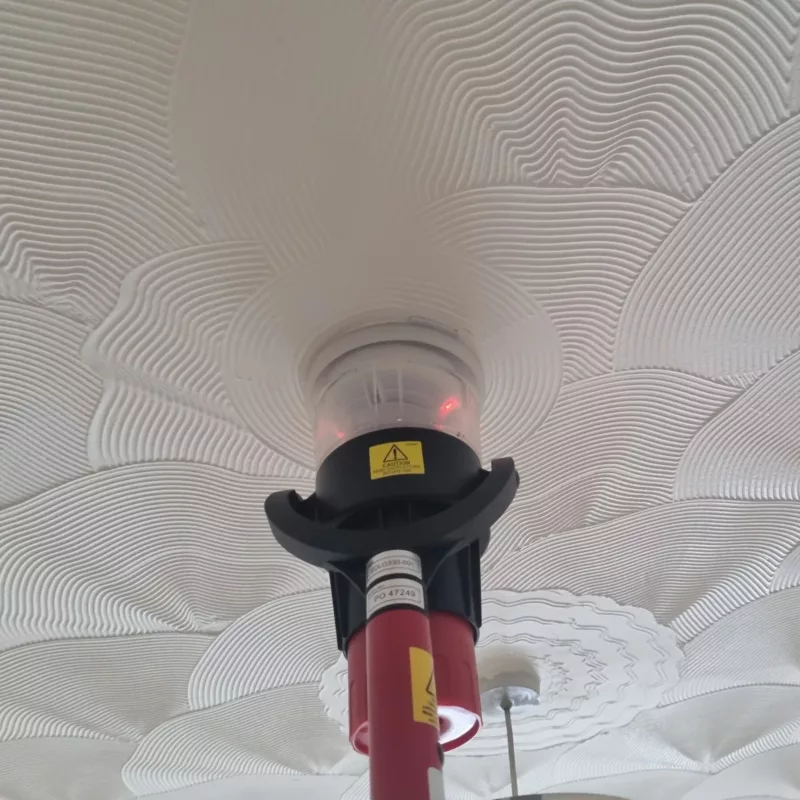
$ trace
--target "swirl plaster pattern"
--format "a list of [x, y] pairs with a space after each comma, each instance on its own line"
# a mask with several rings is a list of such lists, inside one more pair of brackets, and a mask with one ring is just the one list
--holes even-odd
[[[292, 250], [316, 244], [313, 236], [326, 226], [307, 214], [342, 199], [334, 187], [340, 175], [355, 174], [363, 184], [379, 186], [387, 173], [427, 200], [473, 185], [534, 184], [639, 185], [683, 197], [696, 197], [739, 153], [787, 116], [798, 9], [791, 1], [768, 6], [718, 1], [698, 7], [660, 2], [641, 15], [635, 3], [568, 4], [430, 2], [375, 2], [369, 15], [348, 3], [342, 9], [238, 4], [239, 25], [226, 24], [231, 12], [207, 4], [199, 8], [179, 72], [179, 86], [203, 80], [204, 92], [177, 94], [176, 147], [183, 177], [219, 236], [265, 238]], [[291, 93], [317, 92], [315, 68], [345, 90], [335, 99], [340, 113], [328, 114], [330, 98], [313, 105], [292, 101]], [[285, 113], [275, 117], [248, 100], [254, 90]], [[291, 40], [276, 35], [265, 49], [260, 31], [283, 29], [295, 33]], [[340, 48], [334, 31], [349, 34], [347, 49]], [[203, 105], [208, 101], [222, 112], [210, 119]], [[269, 185], [260, 180], [265, 167], [276, 183]], [[256, 162], [241, 160], [242, 145]], [[354, 210], [350, 204], [339, 209], [337, 218]], [[200, 128], [192, 122], [202, 114], [205, 124]], [[314, 52], [314, 61], [304, 61], [302, 54]]]
[[[0, 508], [22, 500], [90, 471], [90, 464], [86, 454], [86, 441], [94, 406], [99, 397], [100, 387], [97, 377], [80, 359], [80, 348], [87, 331], [81, 324], [36, 306], [0, 299], [2, 330], [0, 337], [0, 502]], [[61, 413], [63, 407], [70, 408], [68, 416]]]
[[[335, 724], [326, 718], [318, 702], [316, 684], [297, 684], [276, 688], [244, 699], [172, 719], [150, 733], [140, 744], [122, 771], [123, 780], [133, 793], [143, 795], [243, 774], [274, 774], [281, 775], [335, 772], [349, 761], [361, 766], [357, 774], [363, 771], [364, 763], [352, 751], [346, 737], [339, 736]], [[262, 724], [266, 714], [269, 718], [269, 727]]]
[[800, 147], [800, 118], [794, 116], [764, 137], [732, 165], [685, 216], [639, 276], [626, 301], [618, 331], [616, 361], [618, 367], [666, 366], [722, 379], [739, 385], [751, 382], [800, 345], [796, 299], [800, 291], [800, 284], [795, 255], [800, 244], [800, 211], [792, 198], [800, 186], [800, 165], [785, 156]]
[[196, 241], [201, 233], [178, 182], [169, 146], [168, 112], [170, 84], [184, 33], [189, 7], [184, 1], [153, 4], [114, 2], [99, 4], [71, 0], [55, 5], [44, 0], [11, 0], [2, 7], [4, 123], [0, 135], [4, 192], [0, 200], [0, 269], [46, 304], [77, 319], [99, 322], [113, 305], [122, 277], [134, 266], [165, 251]]
[[[511, 552], [506, 559], [490, 559], [486, 577], [491, 586], [529, 590], [540, 587], [560, 587], [579, 593], [606, 593], [618, 602], [648, 608], [659, 622], [670, 625], [682, 641], [687, 641], [730, 612], [771, 592], [773, 581], [800, 543], [800, 506], [793, 503], [749, 503], [721, 500], [701, 500], [667, 504], [603, 524], [555, 534]], [[525, 542], [519, 531], [506, 531], [506, 524], [515, 524], [513, 518], [496, 529], [498, 544], [504, 535], [512, 542]], [[576, 551], [582, 553], [579, 559], [570, 556]], [[685, 553], [694, 552], [689, 564]]]
[[772, 583], [772, 590], [777, 591], [800, 586], [800, 545], [789, 554], [774, 575]]
[[290, 558], [264, 530], [263, 510], [249, 499], [275, 489], [298, 485], [295, 481], [247, 479], [230, 472], [196, 465], [165, 463], [129, 467], [97, 473], [0, 512], [0, 528], [4, 533], [0, 578], [4, 599], [0, 612], [0, 641], [4, 648], [54, 638], [119, 635], [176, 631], [215, 632], [269, 599], [328, 584], [324, 573]]
[[83, 349], [84, 358], [104, 379], [104, 395], [94, 414], [89, 440], [89, 456], [97, 468], [145, 461], [182, 460], [207, 463], [250, 474], [308, 477], [309, 473], [265, 447], [242, 424], [226, 395], [220, 371], [225, 333], [239, 305], [271, 276], [262, 249], [252, 243], [228, 243], [189, 248], [151, 260], [132, 272], [121, 285], [118, 306], [88, 338]]
[[[562, 387], [554, 408], [516, 459], [526, 479], [514, 508], [501, 521], [495, 543], [488, 556], [490, 565], [505, 559], [514, 545], [561, 530], [572, 530], [611, 520], [669, 501], [676, 471], [689, 442], [705, 423], [737, 395], [735, 389], [709, 380], [664, 370], [640, 370], [602, 375]], [[501, 533], [511, 527], [513, 534]]]
[[[800, 442], [800, 351], [784, 359], [759, 381], [744, 392], [709, 424], [699, 431], [687, 448], [681, 460], [675, 484], [675, 497], [710, 496], [749, 499], [800, 499], [800, 461], [797, 456]], [[800, 298], [800, 285], [796, 296]]]
[[[634, 800], [800, 800], [800, 654], [795, 643], [800, 601], [799, 367], [800, 337], [800, 0], [621, 1], [617, 0], [342, 0], [336, 3], [235, 0], [6, 0], [0, 4], [0, 649], [0, 795], [9, 800], [250, 800], [254, 797], [367, 800], [366, 761], [352, 752], [342, 731], [344, 696], [324, 573], [288, 557], [268, 531], [261, 504], [276, 489], [314, 490], [311, 435], [297, 368], [319, 341], [350, 321], [424, 318], [475, 338], [489, 387], [482, 422], [484, 458], [513, 454], [523, 477], [519, 497], [497, 528], [484, 564], [485, 620], [479, 667], [486, 676], [511, 649], [539, 665], [546, 702], [518, 724], [520, 790], [590, 793]], [[490, 720], [481, 735], [447, 759], [448, 799], [474, 800], [511, 794], [500, 727]]]
[[318, 680], [324, 670], [337, 656], [335, 629], [329, 612], [330, 594], [326, 589], [277, 599], [241, 617], [221, 634], [195, 667], [188, 684], [189, 703], [193, 710], [215, 705], [277, 687]]
[[685, 659], [680, 683], [664, 695], [661, 704], [666, 705], [697, 696], [709, 695], [715, 692], [740, 686], [775, 685], [800, 686], [800, 666], [794, 657], [797, 649], [795, 622], [794, 617], [800, 590], [793, 589], [767, 595], [746, 605], [727, 616], [685, 645]]
[[[637, 725], [619, 729], [580, 744], [569, 753], [569, 761], [574, 761], [586, 778], [601, 778], [605, 775], [633, 773], [644, 770], [675, 771], [679, 774], [724, 775], [726, 771], [762, 754], [790, 746], [800, 741], [798, 714], [800, 707], [800, 688], [793, 686], [762, 686], [733, 688], [689, 699], [642, 714]], [[563, 767], [557, 778], [563, 782], [565, 775]]]
[[[135, 742], [163, 721], [187, 711], [186, 686], [197, 662], [214, 639], [210, 635], [167, 634], [145, 636], [44, 642], [2, 651], [0, 655], [0, 680], [5, 688], [0, 715], [0, 741], [33, 738], [83, 737]], [[162, 661], [170, 663], [169, 675], [162, 675]]]
[[432, 206], [429, 212], [439, 240], [446, 249], [459, 250], [476, 263], [507, 275], [539, 301], [557, 329], [563, 351], [563, 378], [565, 383], [608, 372], [611, 368], [616, 325], [627, 294], [640, 271], [689, 206], [665, 194], [641, 189], [555, 188], [516, 186], [476, 189], [449, 197]]
[[98, 742], [80, 738], [68, 737], [40, 739], [32, 738], [0, 742], [0, 792], [15, 800], [57, 800], [68, 796], [64, 789], [85, 800], [129, 800], [132, 796], [121, 777], [121, 769], [134, 748], [131, 744], [115, 741]]

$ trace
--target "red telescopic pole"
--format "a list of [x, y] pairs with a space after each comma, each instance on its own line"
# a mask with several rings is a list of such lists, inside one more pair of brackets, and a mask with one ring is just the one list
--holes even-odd
[[366, 647], [367, 653], [367, 691], [371, 800], [444, 800], [437, 703], [430, 629], [425, 607], [425, 594], [419, 557], [409, 551], [394, 550], [374, 557], [368, 564]]

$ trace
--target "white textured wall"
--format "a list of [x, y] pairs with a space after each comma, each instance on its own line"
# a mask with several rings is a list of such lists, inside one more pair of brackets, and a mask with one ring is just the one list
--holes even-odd
[[[486, 455], [514, 455], [523, 477], [519, 497], [498, 527], [485, 565], [486, 623], [478, 657], [485, 672], [511, 649], [538, 664], [544, 703], [519, 723], [518, 756], [524, 790], [591, 792], [634, 800], [800, 800], [800, 2], [796, 0], [622, 1], [538, 0], [0, 0], [0, 794], [11, 800], [249, 800], [256, 797], [367, 800], [366, 761], [351, 752], [342, 730], [347, 711], [324, 574], [288, 557], [271, 538], [260, 504], [276, 488], [313, 488], [310, 430], [301, 399], [296, 366], [317, 338], [350, 317], [429, 316], [474, 333], [489, 381], [483, 429]], [[446, 761], [451, 798], [475, 800], [509, 793], [500, 727], [490, 721], [479, 737]]]

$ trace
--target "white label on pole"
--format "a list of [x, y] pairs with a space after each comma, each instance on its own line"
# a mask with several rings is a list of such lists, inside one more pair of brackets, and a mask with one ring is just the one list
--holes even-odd
[[445, 791], [442, 771], [432, 767], [428, 768], [428, 778], [429, 800], [445, 800]]
[[412, 579], [406, 578], [395, 578], [385, 580], [369, 589], [367, 593], [367, 616], [371, 617], [374, 613], [387, 607], [397, 605], [412, 605], [424, 610], [425, 606], [423, 588], [422, 584]]
[[367, 566], [367, 585], [370, 585], [380, 578], [393, 574], [408, 575], [421, 579], [422, 575], [421, 560], [414, 552], [403, 550], [390, 550], [379, 554], [370, 559]]

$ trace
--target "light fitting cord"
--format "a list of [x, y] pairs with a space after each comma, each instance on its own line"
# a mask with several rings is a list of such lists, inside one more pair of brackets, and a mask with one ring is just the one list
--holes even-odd
[[518, 797], [518, 792], [517, 775], [513, 734], [511, 719], [511, 713], [512, 704], [507, 692], [504, 691], [500, 705], [504, 713], [507, 737], [509, 763], [512, 793], [512, 797]]

